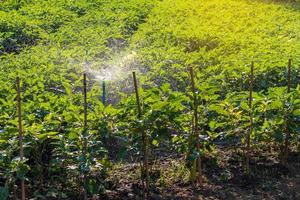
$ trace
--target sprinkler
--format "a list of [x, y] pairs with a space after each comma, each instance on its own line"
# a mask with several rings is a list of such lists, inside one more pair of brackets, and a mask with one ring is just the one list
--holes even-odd
[[106, 95], [106, 88], [105, 81], [103, 81], [102, 84], [102, 102], [105, 107]]

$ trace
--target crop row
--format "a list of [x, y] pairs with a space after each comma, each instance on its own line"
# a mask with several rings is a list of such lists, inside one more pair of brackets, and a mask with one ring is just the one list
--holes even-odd
[[[158, 87], [135, 87], [136, 95], [131, 94], [123, 96], [117, 105], [104, 105], [100, 97], [102, 87], [92, 80], [92, 75], [87, 85], [84, 77], [84, 88], [77, 74], [69, 74], [69, 80], [62, 83], [63, 88], [59, 89], [46, 81], [22, 80], [20, 86], [20, 90], [12, 83], [3, 85], [1, 94], [0, 139], [0, 180], [2, 193], [8, 194], [8, 190], [13, 191], [14, 185], [21, 180], [28, 186], [30, 195], [38, 195], [42, 190], [31, 191], [40, 185], [60, 193], [61, 197], [74, 191], [80, 192], [83, 185], [85, 196], [103, 191], [105, 184], [103, 175], [111, 164], [107, 156], [112, 146], [111, 141], [118, 141], [121, 149], [117, 152], [120, 159], [125, 158], [127, 153], [139, 155], [137, 160], [144, 159], [141, 178], [145, 181], [145, 195], [151, 181], [147, 167], [153, 150], [167, 143], [170, 147], [186, 155], [186, 164], [191, 173], [190, 181], [201, 183], [202, 171], [201, 157], [214, 151], [218, 142], [222, 141], [229, 145], [233, 144], [244, 151], [244, 157], [247, 161], [244, 167], [246, 173], [251, 173], [249, 166], [251, 152], [259, 147], [270, 145], [281, 150], [277, 153], [284, 164], [287, 157], [287, 152], [299, 145], [300, 117], [300, 87], [298, 82], [296, 86], [291, 85], [291, 76], [287, 77], [288, 87], [271, 87], [264, 91], [251, 91], [253, 82], [249, 81], [249, 90], [225, 93], [220, 86], [199, 82], [193, 70], [188, 73], [190, 78], [195, 77], [194, 81], [188, 81], [185, 91], [175, 91], [171, 89], [171, 85], [166, 83]], [[21, 111], [20, 107], [16, 108], [16, 99], [22, 104], [22, 121], [17, 111]], [[61, 187], [66, 183], [71, 185], [66, 189]], [[20, 91], [22, 98], [17, 98], [18, 91]], [[252, 81], [253, 74], [246, 78]]]

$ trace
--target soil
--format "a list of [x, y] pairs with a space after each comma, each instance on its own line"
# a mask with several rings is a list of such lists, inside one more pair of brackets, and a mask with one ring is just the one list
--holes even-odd
[[[152, 179], [149, 200], [232, 200], [257, 200], [262, 199], [267, 200], [271, 199], [286, 200], [300, 200], [300, 154], [291, 153], [287, 164], [283, 165], [278, 162], [271, 155], [265, 155], [257, 157], [253, 156], [251, 162], [251, 171], [250, 175], [245, 176], [242, 169], [242, 165], [238, 156], [234, 156], [234, 152], [223, 152], [218, 162], [212, 158], [205, 158], [203, 161], [204, 165], [205, 183], [201, 186], [195, 186], [190, 184], [185, 180], [183, 175], [181, 177], [177, 174], [184, 174], [184, 170], [180, 171], [180, 165], [184, 166], [184, 157], [178, 158], [171, 157], [158, 160], [152, 164], [151, 177]], [[109, 183], [108, 188], [105, 194], [100, 196], [95, 196], [95, 199], [120, 200], [135, 200], [142, 199], [142, 189], [139, 174], [139, 164], [133, 163], [129, 164], [123, 164], [113, 169], [109, 178]], [[169, 181], [167, 176], [164, 180], [162, 185], [160, 177], [166, 174], [170, 176]], [[172, 176], [172, 170], [175, 177]]]

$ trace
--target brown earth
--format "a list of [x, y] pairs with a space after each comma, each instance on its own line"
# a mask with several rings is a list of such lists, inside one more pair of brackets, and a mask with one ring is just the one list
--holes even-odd
[[[190, 185], [187, 180], [188, 172], [184, 165], [184, 160], [181, 156], [180, 160], [172, 157], [161, 159], [152, 164], [151, 175], [151, 191], [149, 196], [149, 200], [230, 200], [258, 200], [262, 199], [267, 200], [271, 199], [286, 200], [300, 200], [300, 156], [295, 153], [290, 155], [287, 165], [282, 165], [270, 156], [253, 157], [251, 164], [251, 175], [246, 177], [243, 173], [240, 161], [238, 156], [234, 156], [233, 152], [226, 152], [219, 156], [219, 161], [209, 158], [203, 160], [204, 166], [205, 182], [203, 186], [199, 187]], [[104, 195], [95, 197], [94, 199], [121, 200], [135, 200], [142, 199], [142, 189], [139, 177], [139, 164], [121, 164], [110, 172], [108, 189]]]

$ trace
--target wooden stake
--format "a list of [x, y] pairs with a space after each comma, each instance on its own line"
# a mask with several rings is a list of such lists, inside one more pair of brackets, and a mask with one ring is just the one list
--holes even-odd
[[[200, 132], [199, 134], [198, 119], [198, 103], [196, 91], [195, 82], [195, 76], [194, 71], [192, 67], [189, 68], [191, 79], [191, 84], [193, 95], [194, 113], [194, 134], [196, 141], [196, 149], [199, 154], [200, 154], [200, 137], [199, 139]], [[202, 169], [201, 163], [201, 159], [200, 155], [199, 156], [197, 159], [197, 182], [200, 186], [201, 185], [203, 184]]]
[[[149, 174], [148, 155], [148, 139], [144, 129], [142, 129], [142, 139], [143, 157], [144, 155], [143, 162], [143, 166], [141, 172], [142, 176], [143, 186], [145, 183], [144, 192], [144, 199], [148, 199], [149, 191]], [[141, 119], [142, 115], [142, 111], [140, 101], [138, 90], [137, 81], [135, 72], [133, 72], [133, 78], [135, 91], [136, 97], [137, 106], [138, 110], [138, 118]]]
[[291, 89], [291, 73], [292, 63], [292, 59], [289, 59], [288, 62], [288, 83], [287, 87], [288, 85], [287, 92], [290, 93]]
[[[84, 116], [83, 139], [83, 148], [82, 152], [83, 154], [84, 162], [86, 162], [87, 146], [87, 91], [86, 84], [86, 74], [84, 74], [83, 77], [83, 88], [84, 106]], [[87, 200], [88, 196], [87, 191], [87, 182], [86, 173], [85, 171], [83, 175], [84, 189], [84, 200]]]
[[[20, 159], [22, 162], [24, 158], [23, 141], [23, 134], [22, 117], [21, 101], [20, 82], [20, 78], [18, 77], [16, 78], [17, 94], [17, 104], [18, 118], [19, 136], [20, 154]], [[21, 199], [24, 200], [26, 199], [25, 192], [25, 185], [24, 178], [22, 178], [21, 181], [21, 192], [22, 194]]]
[[[285, 129], [286, 133], [284, 149], [283, 163], [286, 164], [288, 158], [289, 150], [289, 143], [290, 133], [288, 128], [289, 124], [289, 118], [288, 120], [286, 116], [286, 125]], [[288, 70], [287, 81], [288, 79], [287, 84], [287, 93], [290, 93], [291, 89], [291, 73], [292, 61], [290, 58], [288, 61]]]
[[253, 113], [252, 109], [253, 95], [253, 87], [254, 69], [254, 62], [252, 62], [251, 65], [251, 69], [249, 83], [249, 112], [250, 122], [249, 133], [247, 134], [246, 141], [246, 167], [245, 165], [246, 174], [249, 174], [250, 170], [249, 161], [250, 163], [250, 150], [251, 146], [250, 142], [252, 133], [253, 131]]

